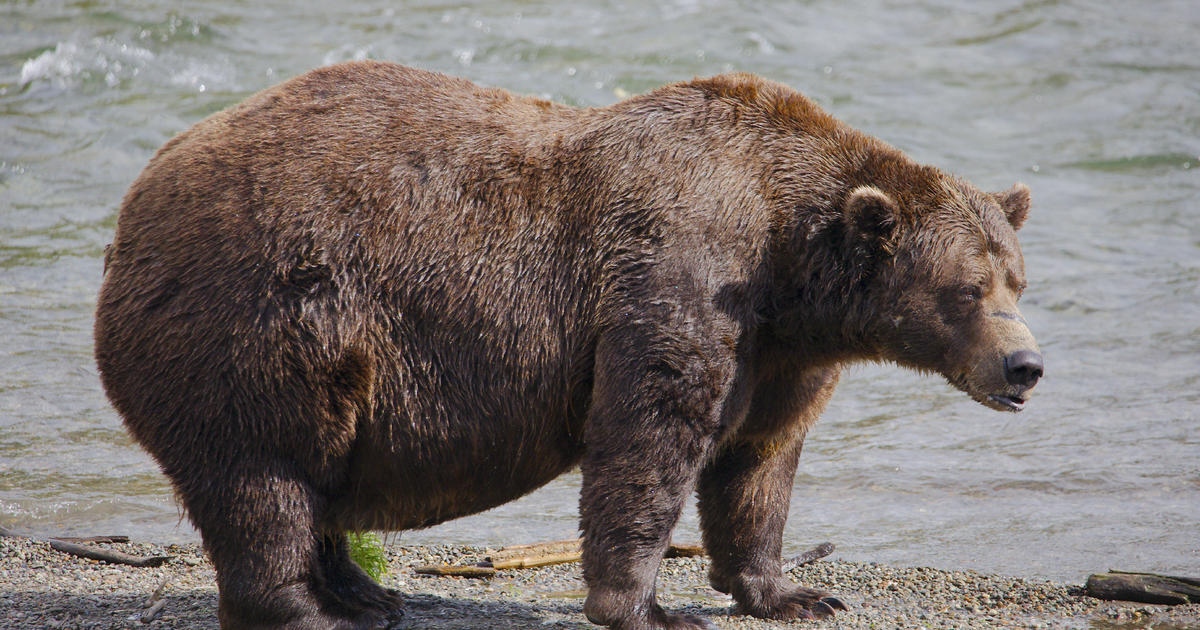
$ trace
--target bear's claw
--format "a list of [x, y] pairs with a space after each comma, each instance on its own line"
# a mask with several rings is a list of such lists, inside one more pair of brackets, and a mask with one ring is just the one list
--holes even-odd
[[821, 598], [820, 602], [833, 609], [845, 611], [850, 610], [846, 604], [836, 597], [828, 596]]

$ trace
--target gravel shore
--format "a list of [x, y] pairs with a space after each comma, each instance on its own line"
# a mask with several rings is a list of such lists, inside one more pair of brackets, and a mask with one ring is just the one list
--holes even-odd
[[[829, 620], [788, 623], [768, 622], [737, 614], [731, 599], [709, 588], [706, 578], [707, 559], [701, 558], [664, 559], [659, 578], [659, 600], [667, 609], [704, 615], [724, 629], [797, 628], [1071, 628], [1108, 630], [1200, 628], [1200, 604], [1171, 607], [1100, 601], [1082, 596], [1080, 587], [1034, 580], [923, 568], [898, 568], [867, 563], [822, 560], [791, 571], [795, 581], [836, 594], [852, 608]], [[82, 559], [55, 551], [47, 543], [19, 538], [0, 538], [0, 629], [85, 628], [154, 628], [188, 630], [217, 629], [215, 572], [197, 545], [110, 544], [101, 546], [141, 556], [168, 555], [171, 559], [156, 568], [137, 568]], [[487, 549], [455, 546], [388, 546], [389, 570], [382, 582], [409, 595], [402, 628], [517, 630], [531, 628], [595, 629], [581, 614], [585, 588], [578, 564], [505, 571], [490, 579], [415, 576], [411, 569], [414, 565], [467, 563], [483, 558]], [[153, 594], [163, 584], [161, 613], [151, 622], [140, 621]]]

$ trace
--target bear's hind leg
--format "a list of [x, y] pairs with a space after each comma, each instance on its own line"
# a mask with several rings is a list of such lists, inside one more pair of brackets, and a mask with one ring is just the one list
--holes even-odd
[[[180, 494], [204, 540], [205, 547], [216, 569], [219, 594], [219, 617], [222, 630], [358, 630], [386, 628], [389, 620], [379, 611], [348, 606], [325, 587], [328, 581], [322, 574], [321, 537], [316, 528], [326, 501], [294, 466], [278, 460], [243, 461], [222, 472], [220, 480], [180, 486]], [[183, 476], [195, 480], [200, 476]]]
[[326, 533], [319, 538], [317, 554], [319, 565], [320, 588], [347, 610], [376, 613], [389, 623], [398, 623], [403, 614], [402, 608], [403, 596], [397, 591], [382, 587], [351, 559], [348, 541], [345, 533]]

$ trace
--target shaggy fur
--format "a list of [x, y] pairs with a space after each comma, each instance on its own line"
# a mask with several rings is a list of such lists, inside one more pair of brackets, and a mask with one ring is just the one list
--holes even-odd
[[135, 438], [156, 458], [201, 534], [218, 572], [222, 628], [367, 628], [387, 626], [399, 613], [400, 597], [372, 583], [349, 559], [343, 531], [422, 528], [511, 501], [579, 464], [588, 619], [622, 629], [708, 627], [705, 619], [667, 614], [654, 601], [655, 572], [685, 499], [697, 489], [714, 588], [729, 592], [750, 615], [780, 619], [829, 615], [840, 601], [788, 583], [780, 571], [781, 538], [800, 449], [848, 361], [883, 360], [938, 373], [989, 407], [1018, 409], [1041, 372], [1040, 356], [1015, 307], [1025, 272], [1014, 232], [1029, 211], [1027, 188], [987, 195], [842, 124], [790, 88], [745, 74], [678, 83], [601, 109], [572, 108], [397, 65], [362, 61], [320, 69], [262, 92], [178, 135], [159, 151], [125, 197], [96, 315], [96, 356], [107, 393]]

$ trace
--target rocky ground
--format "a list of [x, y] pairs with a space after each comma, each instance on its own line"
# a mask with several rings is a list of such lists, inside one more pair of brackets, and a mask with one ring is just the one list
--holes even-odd
[[[665, 559], [659, 578], [659, 600], [666, 608], [704, 615], [724, 629], [797, 628], [1072, 628], [1103, 630], [1200, 628], [1200, 605], [1170, 607], [1100, 601], [1081, 596], [1079, 587], [1034, 580], [920, 568], [902, 568], [838, 561], [819, 561], [791, 571], [795, 581], [835, 593], [852, 608], [830, 620], [790, 623], [766, 622], [738, 614], [730, 599], [707, 587], [705, 558]], [[158, 568], [137, 568], [77, 558], [51, 549], [46, 543], [19, 538], [0, 538], [0, 629], [103, 628], [217, 629], [215, 572], [196, 545], [110, 544], [101, 546], [138, 555], [170, 555], [171, 559]], [[410, 568], [422, 564], [463, 563], [481, 559], [485, 549], [443, 546], [419, 547], [389, 546], [389, 569], [383, 583], [409, 594], [403, 628], [516, 630], [534, 628], [595, 629], [581, 614], [585, 590], [579, 564], [506, 571], [488, 579], [417, 576]], [[151, 597], [162, 584], [160, 611], [152, 621], [143, 621]]]

